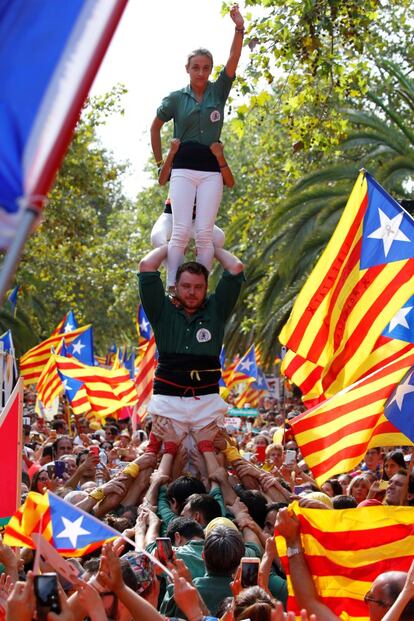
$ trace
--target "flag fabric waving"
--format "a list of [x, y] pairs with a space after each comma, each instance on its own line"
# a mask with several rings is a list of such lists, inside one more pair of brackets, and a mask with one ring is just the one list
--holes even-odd
[[411, 445], [412, 441], [399, 429], [386, 418], [384, 411], [386, 401], [407, 372], [414, 364], [414, 352], [411, 351], [340, 392], [328, 400], [303, 413], [291, 421], [291, 426], [302, 455], [319, 486], [333, 475], [350, 471], [361, 462], [368, 448], [383, 446], [398, 446]]
[[0, 120], [0, 249], [8, 248], [19, 226], [23, 211], [30, 206], [42, 206], [67, 147], [85, 99], [128, 0], [74, 0], [57, 4], [55, 0], [15, 0], [11, 2], [2, 0], [0, 14], [0, 72], [2, 87], [2, 110]]
[[[336, 230], [297, 298], [290, 317], [280, 335], [281, 342], [290, 350], [315, 366], [322, 373], [307, 398], [327, 398], [361, 377], [361, 367], [387, 325], [410, 297], [414, 288], [414, 220], [368, 173], [360, 173]], [[282, 363], [282, 372], [286, 374], [288, 359]]]
[[30, 491], [25, 502], [13, 516], [6, 527], [3, 540], [6, 545], [22, 547], [35, 548], [34, 542], [31, 538], [32, 533], [38, 533], [44, 536], [47, 541], [52, 544], [62, 556], [79, 557], [89, 553], [98, 548], [106, 541], [118, 537], [119, 533], [91, 515], [74, 506], [48, 491], [45, 495]]
[[22, 441], [23, 415], [23, 383], [21, 378], [17, 383], [5, 406], [1, 411], [0, 416], [0, 444], [2, 452], [2, 491], [0, 497], [0, 525], [5, 524], [15, 512], [20, 504], [22, 455], [23, 445]]
[[[413, 530], [414, 514], [414, 507], [377, 506], [338, 510], [307, 509], [299, 507], [296, 500], [288, 507], [299, 518], [301, 529], [301, 538], [306, 560], [320, 600], [339, 617], [351, 621], [369, 621], [368, 607], [364, 602], [364, 596], [370, 589], [372, 583], [378, 575], [386, 571], [408, 571], [414, 556], [414, 534]], [[288, 594], [287, 609], [300, 614], [293, 593], [288, 561], [286, 542], [284, 538], [278, 535], [276, 529], [276, 545], [288, 580]]]
[[57, 369], [61, 377], [66, 391], [74, 408], [74, 400], [80, 411], [86, 411], [86, 396], [89, 408], [97, 417], [107, 416], [119, 410], [125, 406], [135, 405], [138, 400], [137, 390], [134, 383], [130, 378], [128, 370], [124, 368], [116, 370], [104, 369], [100, 367], [85, 365], [75, 359], [55, 355], [54, 358]]
[[414, 409], [414, 366], [408, 372], [398, 386], [394, 390], [385, 405], [384, 413], [387, 420], [400, 430], [414, 443], [414, 419], [413, 415]]
[[265, 393], [269, 391], [269, 387], [265, 376], [261, 368], [257, 368], [257, 380], [250, 383], [242, 392], [235, 401], [235, 407], [239, 408], [243, 408], [248, 404], [253, 408], [258, 407], [260, 399]]
[[[43, 369], [49, 359], [52, 348], [56, 348], [61, 342], [62, 338], [62, 334], [54, 334], [46, 340], [31, 349], [20, 358], [20, 373], [24, 379], [25, 385], [32, 384], [36, 384], [40, 377]], [[65, 342], [68, 345], [92, 326], [87, 325], [65, 334]]]
[[138, 417], [142, 420], [145, 415], [145, 404], [151, 396], [153, 387], [154, 378], [154, 374], [157, 364], [155, 337], [152, 335], [149, 340], [144, 354], [139, 364], [135, 380], [135, 384], [137, 389], [138, 397], [136, 405], [136, 412]]
[[231, 376], [226, 382], [227, 387], [229, 388], [242, 381], [253, 381], [257, 380], [257, 375], [258, 373], [255, 347], [253, 344], [237, 363]]
[[152, 331], [150, 323], [148, 320], [143, 307], [140, 303], [137, 310], [136, 324], [139, 344], [139, 346], [146, 344], [149, 340], [151, 336]]

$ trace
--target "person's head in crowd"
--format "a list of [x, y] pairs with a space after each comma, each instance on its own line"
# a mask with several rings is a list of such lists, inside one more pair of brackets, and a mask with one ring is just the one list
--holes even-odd
[[65, 421], [60, 419], [58, 419], [51, 422], [51, 429], [53, 429], [56, 431], [57, 435], [66, 435], [68, 431], [67, 425]]
[[195, 493], [206, 494], [206, 489], [202, 481], [195, 477], [186, 475], [184, 475], [179, 477], [168, 485], [167, 491], [167, 495], [170, 505], [174, 512], [180, 513], [188, 497]]
[[282, 427], [284, 424], [284, 418], [283, 414], [279, 414], [281, 413], [277, 414], [276, 413], [274, 420], [275, 425]]
[[40, 493], [44, 493], [45, 490], [49, 488], [50, 482], [50, 478], [46, 467], [42, 467], [33, 475], [30, 486], [30, 491]]
[[270, 443], [266, 448], [266, 453], [265, 451], [267, 461], [279, 469], [283, 464], [283, 459], [284, 455], [283, 446], [280, 444]]
[[221, 516], [221, 509], [220, 505], [215, 498], [208, 494], [193, 494], [188, 497], [186, 502], [181, 512], [181, 516], [191, 518], [199, 523], [203, 528], [213, 519]]
[[76, 427], [77, 433], [80, 434], [86, 434], [90, 433], [90, 429], [89, 422], [86, 418], [79, 418], [77, 422]]
[[298, 447], [297, 443], [293, 440], [289, 440], [285, 445], [285, 450], [293, 450], [298, 451]]
[[246, 506], [250, 515], [257, 524], [263, 529], [264, 524], [267, 513], [267, 498], [258, 490], [245, 490], [241, 485], [235, 486], [235, 491], [241, 500]]
[[159, 594], [160, 588], [160, 584], [155, 573], [153, 563], [145, 553], [136, 551], [129, 551], [120, 558], [128, 561], [135, 575], [137, 582], [137, 587], [136, 592], [147, 601], [152, 604], [154, 608], [157, 608]]
[[[115, 621], [130, 621], [131, 615], [129, 611], [114, 593], [109, 592], [100, 584], [96, 582], [99, 569], [99, 558], [91, 558], [84, 563], [85, 574], [81, 577], [85, 580], [91, 580], [91, 584], [97, 588], [101, 595], [102, 600], [108, 619]], [[126, 586], [137, 593], [138, 586], [138, 582], [131, 564], [124, 558], [120, 558], [122, 578]]]
[[[84, 469], [80, 483], [82, 484], [88, 481], [95, 480], [96, 472], [96, 463], [89, 459], [89, 465]], [[76, 462], [77, 468], [85, 462], [88, 458], [90, 454], [89, 450], [86, 449], [77, 454], [76, 458]]]
[[[404, 586], [407, 575], [405, 572], [397, 571], [391, 571], [380, 574], [373, 582], [369, 590], [365, 595], [364, 600], [368, 607], [370, 621], [381, 621], [386, 613], [398, 597]], [[410, 600], [398, 618], [401, 621], [412, 621], [414, 618], [414, 600]]]
[[351, 481], [348, 487], [347, 494], [354, 497], [358, 504], [367, 498], [370, 487], [370, 483], [367, 478], [363, 475], [356, 475]]
[[30, 417], [24, 415], [23, 420], [23, 440], [24, 444], [28, 444], [30, 441], [31, 425], [31, 421]]
[[131, 421], [129, 417], [125, 417], [127, 418], [119, 419], [117, 422], [117, 424], [121, 432], [125, 430], [129, 431], [129, 426], [130, 428]]
[[364, 463], [367, 469], [375, 472], [377, 468], [381, 465], [382, 461], [382, 456], [380, 447], [369, 448], [364, 457]]
[[64, 455], [69, 455], [73, 453], [73, 440], [68, 436], [61, 436], [55, 440], [52, 445], [53, 449], [53, 455], [54, 459], [60, 459]]
[[356, 500], [353, 496], [340, 494], [333, 497], [332, 500], [332, 504], [334, 509], [342, 509], [355, 508], [359, 505]]
[[254, 586], [242, 590], [235, 598], [233, 607], [234, 621], [250, 620], [253, 621], [270, 621], [272, 617], [272, 612], [274, 609], [277, 601], [269, 595], [265, 590], [258, 586]]
[[105, 441], [103, 443], [102, 441], [101, 447], [104, 451], [108, 453], [108, 452], [112, 450], [113, 446], [113, 443]]
[[113, 442], [118, 439], [119, 434], [119, 430], [117, 426], [113, 425], [109, 425], [105, 426], [105, 440], [109, 442]]
[[75, 455], [64, 455], [60, 458], [65, 464], [65, 470], [68, 477], [69, 479], [74, 474], [77, 468]]
[[173, 545], [177, 547], [182, 546], [194, 539], [199, 540], [204, 540], [204, 531], [202, 526], [198, 522], [191, 518], [179, 516], [179, 517], [173, 519], [168, 525], [166, 533], [166, 536], [170, 538]]
[[288, 505], [287, 503], [279, 502], [273, 502], [275, 503], [270, 503], [266, 506], [267, 512], [265, 518], [263, 530], [267, 535], [273, 536], [274, 534], [275, 525], [278, 511], [283, 507], [287, 507]]
[[89, 497], [86, 491], [78, 490], [72, 490], [65, 495], [64, 498], [65, 501], [71, 504], [75, 505]]
[[130, 436], [128, 431], [126, 430], [125, 430], [120, 432], [120, 433], [117, 437], [117, 442], [118, 448], [124, 448], [124, 449], [128, 447], [130, 442]]
[[232, 576], [237, 569], [244, 554], [245, 548], [242, 536], [238, 530], [234, 528], [224, 526], [219, 524], [209, 532], [206, 538], [204, 546], [204, 559], [207, 571], [210, 573], [225, 576]]
[[258, 433], [253, 439], [253, 446], [255, 450], [258, 446], [266, 448], [271, 442], [270, 439], [267, 435], [263, 433]]
[[352, 479], [351, 475], [347, 473], [345, 473], [338, 476], [338, 481], [341, 486], [343, 495], [347, 495], [347, 493], [348, 487]]
[[41, 455], [39, 461], [40, 465], [42, 466], [53, 461], [53, 445], [51, 444], [46, 444], [42, 449]]
[[342, 495], [342, 488], [339, 482], [336, 478], [333, 478], [326, 481], [326, 482], [322, 484], [321, 489], [323, 492], [332, 498], [336, 496]]
[[404, 459], [404, 455], [402, 451], [398, 450], [393, 450], [385, 455], [384, 460], [384, 479], [389, 480], [393, 475], [397, 473], [401, 470], [406, 468], [406, 463]]
[[405, 470], [401, 470], [390, 478], [388, 486], [386, 491], [384, 500], [384, 504], [388, 505], [397, 506], [401, 504], [403, 488], [406, 481], [407, 474]]
[[137, 430], [132, 434], [131, 438], [131, 442], [132, 446], [136, 446], [134, 447], [140, 446], [141, 443], [147, 441], [148, 439], [147, 433], [143, 430]]

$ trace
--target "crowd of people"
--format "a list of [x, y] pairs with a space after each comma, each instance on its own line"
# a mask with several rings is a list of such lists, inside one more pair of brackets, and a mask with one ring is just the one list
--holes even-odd
[[[370, 449], [357, 470], [339, 475], [318, 488], [301, 456], [288, 424], [299, 412], [297, 402], [287, 403], [282, 414], [276, 401], [268, 397], [256, 418], [243, 420], [239, 428], [229, 425], [223, 428], [213, 423], [188, 434], [193, 442], [189, 446], [183, 433], [177, 433], [170, 418], [146, 417], [140, 430], [132, 431], [130, 419], [107, 418], [104, 425], [78, 418], [69, 420], [63, 410], [48, 422], [37, 415], [30, 401], [34, 394], [27, 391], [24, 418], [24, 437], [22, 503], [30, 490], [41, 493], [51, 490], [68, 502], [96, 516], [120, 533], [118, 538], [83, 558], [74, 560], [82, 575], [72, 584], [63, 580], [59, 587], [60, 612], [50, 612], [47, 619], [136, 620], [179, 618], [197, 621], [207, 617], [267, 620], [296, 618], [286, 609], [287, 582], [274, 540], [275, 525], [292, 549], [300, 549], [299, 523], [287, 508], [294, 498], [301, 506], [330, 510], [382, 504], [414, 504], [414, 478], [406, 468], [412, 449]], [[0, 555], [3, 571], [0, 580], [0, 598], [3, 617], [10, 621], [33, 621], [36, 603], [33, 587], [33, 550], [21, 548], [16, 551], [1, 543]], [[379, 576], [366, 595], [367, 615], [372, 620], [414, 619], [414, 581], [411, 573], [393, 572]], [[297, 554], [288, 560], [296, 597], [303, 608], [302, 619], [333, 620], [337, 617], [317, 599], [303, 555]], [[258, 568], [256, 575], [243, 571], [256, 563]], [[157, 559], [170, 570], [166, 573], [156, 564]]]

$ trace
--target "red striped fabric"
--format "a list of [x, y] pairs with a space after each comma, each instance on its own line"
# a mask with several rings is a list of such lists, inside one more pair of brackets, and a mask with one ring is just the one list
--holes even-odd
[[292, 429], [303, 456], [319, 485], [335, 474], [349, 471], [358, 465], [368, 448], [378, 446], [412, 445], [412, 442], [384, 417], [384, 405], [394, 389], [414, 363], [414, 351], [410, 351], [397, 359], [312, 409], [300, 415], [292, 421]]
[[152, 335], [147, 345], [145, 352], [141, 361], [139, 364], [137, 374], [135, 379], [135, 383], [138, 395], [138, 399], [136, 405], [136, 413], [141, 420], [145, 415], [145, 411], [144, 408], [145, 404], [149, 399], [152, 393], [154, 378], [154, 372], [157, 366], [156, 353], [156, 347], [154, 335]]
[[[296, 500], [289, 508], [299, 518], [302, 544], [307, 562], [319, 597], [337, 616], [352, 621], [368, 621], [368, 608], [363, 599], [377, 576], [385, 571], [408, 571], [414, 556], [414, 507], [395, 507], [379, 506], [340, 510], [325, 510], [300, 508]], [[286, 551], [286, 542], [283, 537], [279, 536], [276, 529], [276, 542], [278, 551], [287, 576], [289, 594], [287, 608], [299, 614], [299, 608], [295, 599]]]

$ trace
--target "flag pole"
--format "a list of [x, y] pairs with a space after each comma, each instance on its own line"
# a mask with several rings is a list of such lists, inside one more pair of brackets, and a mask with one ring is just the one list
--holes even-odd
[[23, 248], [32, 230], [33, 226], [41, 211], [41, 207], [37, 207], [29, 204], [23, 213], [22, 218], [15, 236], [5, 256], [0, 269], [0, 304], [2, 303], [9, 288], [23, 251]]

